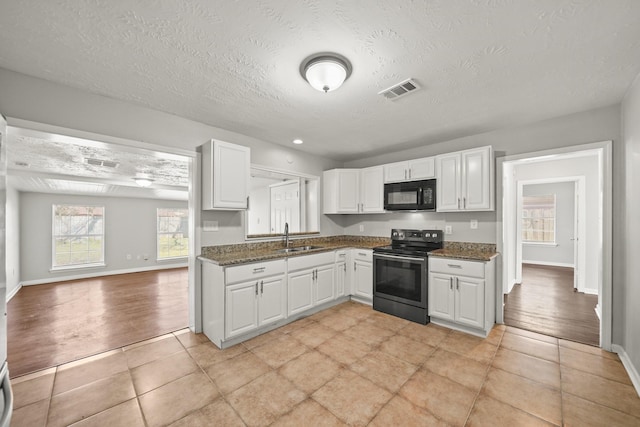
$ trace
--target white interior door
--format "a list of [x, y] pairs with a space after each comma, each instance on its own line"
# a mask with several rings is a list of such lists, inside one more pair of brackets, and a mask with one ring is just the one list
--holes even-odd
[[300, 184], [299, 180], [293, 180], [271, 185], [270, 190], [271, 211], [270, 215], [271, 229], [271, 233], [284, 233], [285, 222], [289, 224], [289, 232], [300, 232]]

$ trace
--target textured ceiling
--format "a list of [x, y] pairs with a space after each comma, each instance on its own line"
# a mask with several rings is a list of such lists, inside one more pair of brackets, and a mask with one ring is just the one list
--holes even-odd
[[[488, 0], [378, 1], [280, 0], [222, 1], [200, 0], [84, 0], [3, 1], [0, 17], [0, 67], [132, 102], [275, 143], [288, 145], [293, 138], [304, 138], [303, 151], [344, 160], [447, 139], [618, 103], [640, 68], [640, 0]], [[299, 75], [299, 63], [310, 54], [331, 50], [350, 58], [354, 73], [341, 89], [327, 94], [313, 90]], [[423, 87], [420, 91], [393, 102], [376, 93], [411, 76]]]
[[[7, 134], [7, 145], [8, 171], [14, 186], [21, 191], [48, 192], [74, 194], [88, 194], [112, 196], [158, 198], [186, 200], [188, 196], [189, 174], [189, 159], [182, 156], [96, 141], [17, 128], [9, 127]], [[134, 181], [134, 177], [146, 177], [153, 181], [152, 186], [148, 188], [140, 188]], [[89, 163], [88, 159], [115, 163], [115, 167]]]

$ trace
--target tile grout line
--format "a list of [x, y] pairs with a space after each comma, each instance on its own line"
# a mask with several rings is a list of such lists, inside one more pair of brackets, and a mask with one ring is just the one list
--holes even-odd
[[496, 349], [490, 361], [487, 365], [482, 383], [480, 386], [468, 411], [463, 426], [465, 426], [468, 424], [470, 416], [474, 409], [479, 396], [483, 389], [487, 380], [489, 371], [493, 367], [493, 363], [502, 342], [503, 337], [506, 332], [506, 329], [502, 331], [500, 339], [496, 345]]

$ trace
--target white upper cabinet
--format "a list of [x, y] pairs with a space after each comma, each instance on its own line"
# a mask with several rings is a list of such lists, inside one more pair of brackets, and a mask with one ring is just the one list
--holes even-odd
[[383, 166], [376, 166], [363, 169], [360, 172], [360, 213], [380, 213], [384, 212], [384, 195], [383, 172]]
[[477, 148], [443, 155], [436, 156], [437, 191], [437, 212], [456, 211], [489, 211], [494, 210], [494, 184], [493, 151], [491, 146]]
[[250, 148], [217, 140], [212, 140], [202, 146], [202, 210], [240, 210], [247, 209], [247, 202], [250, 174]]
[[413, 160], [393, 163], [384, 165], [384, 183], [400, 182], [405, 181], [412, 181], [426, 179], [430, 179], [435, 177], [435, 156]]
[[384, 213], [383, 203], [384, 193], [383, 178], [383, 170], [382, 165], [363, 169], [335, 169], [323, 172], [323, 213], [328, 214]]

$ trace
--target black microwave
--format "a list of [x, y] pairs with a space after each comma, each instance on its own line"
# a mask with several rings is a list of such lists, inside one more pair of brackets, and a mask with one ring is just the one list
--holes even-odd
[[406, 210], [436, 211], [436, 179], [429, 180], [393, 183], [384, 184], [384, 209], [389, 211]]

